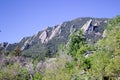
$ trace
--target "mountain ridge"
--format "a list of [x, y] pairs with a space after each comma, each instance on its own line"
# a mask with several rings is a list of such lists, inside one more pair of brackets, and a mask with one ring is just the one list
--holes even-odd
[[[81, 17], [68, 21], [66, 21], [61, 24], [53, 26], [54, 27], [47, 27], [47, 28], [43, 30], [38, 32], [32, 36], [24, 37], [17, 43], [11, 44], [7, 43], [7, 45], [6, 46], [2, 46], [8, 51], [12, 51], [17, 46], [21, 47], [20, 48], [23, 52], [23, 54], [27, 54], [25, 53], [30, 51], [29, 50], [31, 51], [31, 55], [33, 51], [30, 50], [37, 45], [39, 51], [38, 52], [42, 53], [42, 48], [43, 50], [43, 51], [45, 50], [44, 54], [45, 52], [53, 54], [57, 52], [57, 48], [59, 44], [64, 43], [65, 45], [68, 41], [69, 37], [72, 32], [76, 32], [76, 31], [81, 28], [85, 30], [83, 30], [85, 35], [86, 35], [87, 41], [91, 43], [95, 43], [97, 40], [101, 38], [108, 21], [108, 18], [100, 18], [84, 17], [80, 18]], [[1, 46], [3, 45], [2, 43]], [[42, 44], [42, 47], [41, 46]]]

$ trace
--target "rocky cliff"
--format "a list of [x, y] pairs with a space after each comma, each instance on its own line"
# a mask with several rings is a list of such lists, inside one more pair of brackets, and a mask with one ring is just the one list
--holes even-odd
[[64, 22], [61, 24], [51, 27], [47, 27], [45, 30], [41, 31], [40, 31], [34, 35], [29, 37], [25, 37], [19, 42], [15, 44], [8, 44], [7, 42], [7, 46], [3, 46], [1, 43], [0, 47], [1, 49], [4, 48], [8, 51], [14, 50], [13, 49], [17, 46], [19, 46], [23, 52], [23, 55], [30, 56], [34, 55], [33, 54], [37, 56], [40, 55], [44, 55], [44, 57], [46, 53], [48, 53], [52, 54], [56, 53], [56, 52], [58, 48], [58, 44], [59, 46], [62, 42], [62, 44], [66, 44], [69, 38], [69, 36], [72, 32], [76, 32], [78, 29], [82, 29], [86, 37], [88, 42], [93, 44], [94, 43], [99, 39], [102, 38], [102, 35], [104, 31], [106, 24], [107, 26], [107, 20], [109, 19], [103, 18], [91, 18], [89, 17], [85, 18], [79, 18], [69, 21]]

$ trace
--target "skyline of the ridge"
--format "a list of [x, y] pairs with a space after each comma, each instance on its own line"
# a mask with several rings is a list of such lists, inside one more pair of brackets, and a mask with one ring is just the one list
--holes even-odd
[[53, 26], [57, 24], [60, 24], [65, 21], [69, 21], [76, 18], [81, 17], [86, 17], [105, 18], [112, 18], [120, 14], [120, 9], [119, 11], [120, 6], [120, 4], [119, 6], [120, 1], [100, 0], [89, 0], [91, 1], [85, 0], [53, 0], [49, 1], [45, 0], [0, 0], [0, 42], [7, 42], [12, 43], [17, 42], [22, 38], [26, 36], [30, 36], [41, 30], [45, 29], [46, 26]]

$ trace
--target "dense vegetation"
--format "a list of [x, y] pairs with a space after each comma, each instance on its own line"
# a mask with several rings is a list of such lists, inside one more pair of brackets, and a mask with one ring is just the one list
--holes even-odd
[[[87, 43], [86, 40], [86, 39], [81, 30], [78, 31], [78, 32], [71, 34], [68, 44], [65, 46], [61, 45], [59, 51], [58, 51], [56, 56], [56, 60], [52, 63], [53, 69], [46, 68], [42, 68], [42, 70], [41, 72], [35, 69], [37, 64], [40, 61], [38, 60], [31, 60], [30, 63], [33, 64], [33, 72], [24, 68], [20, 68], [20, 65], [16, 63], [12, 63], [12, 61], [8, 63], [5, 63], [8, 65], [2, 65], [0, 71], [0, 80], [31, 80], [29, 79], [36, 80], [118, 80], [120, 77], [120, 16], [117, 16], [117, 17], [109, 21], [109, 22], [105, 31], [105, 37], [99, 40], [96, 44], [92, 45]], [[19, 59], [20, 55], [20, 52], [18, 47], [10, 54], [14, 54], [12, 56], [8, 55], [7, 57], [13, 58], [14, 55], [18, 57]]]

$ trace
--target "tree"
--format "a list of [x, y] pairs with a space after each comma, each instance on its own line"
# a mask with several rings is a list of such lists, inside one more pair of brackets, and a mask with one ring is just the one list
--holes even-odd
[[110, 60], [110, 64], [105, 68], [106, 72], [109, 77], [113, 77], [117, 78], [120, 77], [120, 56], [117, 56], [115, 57]]
[[109, 21], [108, 26], [112, 26], [110, 27], [116, 26], [120, 24], [120, 15], [117, 15], [116, 17], [110, 20]]
[[109, 63], [109, 61], [111, 57], [110, 58], [109, 53], [105, 53], [104, 51], [99, 51], [98, 53], [98, 51], [92, 55], [93, 57], [93, 59], [91, 61], [91, 72], [92, 76], [93, 76], [97, 79], [103, 80], [104, 77], [106, 77], [106, 73], [105, 69], [106, 67]]
[[68, 54], [73, 56], [74, 58], [76, 55], [79, 48], [80, 50], [80, 47], [86, 44], [86, 40], [85, 36], [84, 36], [82, 31], [80, 30], [76, 33], [72, 33], [72, 36], [71, 34], [68, 44], [67, 52], [68, 50], [67, 54], [68, 52]]
[[94, 57], [92, 61], [91, 62], [92, 64], [91, 69], [92, 75], [96, 77], [97, 78], [104, 80], [109, 79], [112, 77], [116, 77], [120, 76], [120, 65], [119, 67], [120, 61], [119, 62], [120, 56], [120, 24], [119, 26], [120, 22], [120, 16], [117, 16], [117, 17], [113, 19], [109, 22], [106, 34], [106, 37], [98, 41], [96, 45], [96, 51], [94, 55], [92, 56]]
[[21, 54], [21, 49], [17, 46], [16, 46], [13, 52], [11, 53], [16, 56], [20, 56]]

